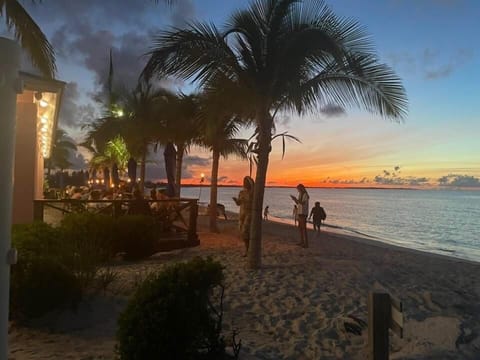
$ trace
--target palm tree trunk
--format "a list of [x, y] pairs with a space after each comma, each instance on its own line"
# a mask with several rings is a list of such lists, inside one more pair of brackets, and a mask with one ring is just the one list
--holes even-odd
[[218, 174], [220, 154], [218, 150], [213, 150], [212, 170], [211, 177], [210, 205], [209, 206], [210, 217], [209, 228], [211, 232], [218, 232], [217, 221], [217, 194]]
[[269, 161], [269, 154], [271, 150], [271, 121], [267, 121], [267, 124], [263, 124], [259, 132], [258, 143], [258, 165], [257, 163], [252, 212], [252, 220], [250, 232], [250, 240], [248, 252], [248, 267], [251, 269], [260, 269], [262, 262], [262, 212], [267, 170]]
[[185, 148], [184, 144], [176, 144], [177, 148], [176, 161], [176, 167], [175, 188], [175, 196], [180, 198], [181, 190], [182, 167], [183, 162], [183, 158], [185, 150]]
[[145, 180], [146, 172], [146, 151], [143, 151], [141, 156], [140, 167], [140, 177], [139, 188], [143, 195], [144, 189]]

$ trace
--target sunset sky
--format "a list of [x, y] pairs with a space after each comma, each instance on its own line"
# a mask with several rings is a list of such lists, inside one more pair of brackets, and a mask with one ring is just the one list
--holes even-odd
[[[270, 158], [268, 185], [294, 185], [301, 181], [309, 186], [385, 186], [420, 187], [443, 186], [480, 188], [480, 111], [478, 105], [480, 97], [480, 42], [478, 34], [480, 2], [475, 0], [384, 0], [380, 1], [328, 0], [328, 4], [340, 15], [356, 18], [371, 34], [381, 60], [391, 65], [404, 82], [409, 100], [409, 114], [403, 123], [394, 123], [355, 109], [347, 109], [347, 113], [328, 111], [300, 118], [294, 114], [283, 114], [277, 120], [278, 131], [287, 131], [301, 139], [301, 144], [290, 142], [283, 160], [281, 140], [274, 144]], [[172, 8], [146, 0], [87, 0], [83, 1], [47, 0], [39, 5], [24, 4], [51, 41], [57, 53], [58, 78], [68, 83], [60, 123], [75, 140], [81, 140], [81, 125], [95, 117], [98, 110], [91, 97], [107, 74], [109, 48], [113, 48], [116, 78], [128, 86], [133, 85], [146, 59], [139, 57], [148, 50], [152, 36], [160, 29], [172, 24], [180, 27], [188, 19], [208, 20], [221, 25], [233, 9], [246, 6], [247, 0], [181, 0]], [[185, 175], [189, 182], [197, 182], [202, 172], [210, 174], [210, 158], [207, 152], [194, 150], [187, 159]], [[220, 177], [224, 184], [239, 183], [249, 170], [249, 163], [231, 159], [221, 162]], [[159, 165], [150, 165], [147, 176], [158, 179], [163, 177], [161, 154], [153, 154]], [[191, 86], [172, 80], [167, 84], [173, 88], [190, 90]], [[77, 155], [76, 164], [81, 164], [83, 155]], [[249, 137], [251, 130], [241, 134]]]

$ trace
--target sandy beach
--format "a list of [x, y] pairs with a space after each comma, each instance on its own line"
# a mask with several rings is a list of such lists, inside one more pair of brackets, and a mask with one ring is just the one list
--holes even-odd
[[199, 256], [211, 256], [225, 265], [226, 286], [224, 304], [224, 328], [227, 334], [233, 329], [237, 329], [243, 345], [240, 359], [366, 359], [367, 329], [363, 328], [360, 335], [346, 331], [346, 324], [359, 324], [354, 318], [367, 321], [367, 295], [370, 290], [382, 286], [403, 301], [405, 317], [405, 339], [391, 335], [391, 359], [478, 359], [480, 355], [480, 264], [415, 251], [332, 233], [310, 234], [310, 248], [304, 249], [297, 246], [297, 229], [289, 225], [270, 222], [264, 222], [263, 268], [256, 272], [246, 270], [242, 243], [238, 239], [236, 220], [220, 221], [221, 234], [212, 234], [206, 231], [206, 218], [200, 217], [199, 234], [201, 243], [199, 247], [158, 254], [143, 262], [114, 264], [111, 268], [117, 272], [117, 278], [106, 291], [87, 299], [75, 312], [65, 311], [49, 315], [34, 322], [34, 327], [28, 328], [11, 325], [10, 344], [10, 359], [114, 359], [116, 318], [136, 286], [148, 273], [162, 269], [165, 265]]

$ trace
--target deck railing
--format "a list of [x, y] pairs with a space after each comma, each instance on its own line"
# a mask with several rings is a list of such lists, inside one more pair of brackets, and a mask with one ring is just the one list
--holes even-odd
[[[65, 214], [73, 213], [86, 212], [107, 215], [117, 218], [123, 215], [127, 215], [131, 204], [134, 200], [127, 199], [105, 200], [83, 200], [67, 199], [57, 200], [44, 199], [40, 200], [34, 200], [34, 220], [42, 221], [54, 224], [59, 223]], [[182, 232], [186, 234], [187, 241], [192, 244], [198, 243], [197, 227], [198, 207], [198, 199], [184, 198], [172, 198], [165, 200], [146, 200], [152, 209], [151, 215], [160, 220], [164, 220], [169, 219], [170, 226], [177, 232]]]

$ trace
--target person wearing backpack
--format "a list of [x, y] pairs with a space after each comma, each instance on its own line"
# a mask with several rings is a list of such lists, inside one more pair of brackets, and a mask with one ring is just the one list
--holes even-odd
[[324, 208], [320, 206], [320, 202], [315, 202], [315, 205], [312, 209], [310, 214], [309, 219], [313, 217], [313, 222], [314, 232], [316, 229], [319, 233], [320, 231], [320, 227], [322, 220], [326, 220], [326, 214]]

